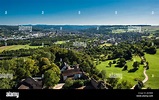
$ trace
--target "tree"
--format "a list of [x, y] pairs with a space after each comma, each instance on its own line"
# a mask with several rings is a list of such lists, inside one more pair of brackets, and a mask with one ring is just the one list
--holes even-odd
[[147, 89], [151, 89], [151, 87], [147, 87]]
[[41, 55], [41, 57], [44, 57], [49, 59], [50, 60], [52, 56], [50, 52], [43, 52], [42, 50]]
[[106, 70], [102, 70], [101, 72], [102, 78], [105, 82], [106, 76]]
[[17, 68], [16, 72], [17, 78], [18, 79], [22, 79], [26, 77], [27, 77], [26, 74], [26, 70], [24, 68], [21, 67]]
[[116, 62], [116, 60], [113, 60], [113, 64], [117, 63]]
[[143, 65], [144, 64], [144, 60], [142, 58], [140, 64]]
[[96, 67], [92, 69], [92, 74], [94, 74], [98, 75], [100, 73], [99, 69], [97, 69]]
[[72, 85], [73, 87], [73, 80], [69, 78], [67, 78], [63, 87], [65, 89], [69, 89]]
[[132, 87], [132, 83], [131, 85], [127, 80], [121, 80], [123, 81], [118, 84], [117, 85], [117, 89], [130, 89]]
[[138, 80], [138, 84], [141, 89], [144, 85], [144, 83], [140, 80]]
[[91, 68], [88, 62], [84, 61], [80, 64], [80, 67], [86, 72], [90, 73], [91, 69]]
[[153, 46], [149, 47], [145, 47], [146, 54], [147, 53], [152, 54], [156, 54], [157, 51], [155, 47]]
[[132, 59], [132, 54], [130, 50], [127, 50], [125, 54], [124, 53], [124, 57], [127, 61], [128, 60]]
[[138, 84], [135, 85], [134, 89], [142, 89], [142, 88], [144, 85], [142, 81], [140, 80], [138, 80]]
[[50, 65], [44, 65], [40, 68], [40, 72], [43, 73], [49, 69], [50, 69]]
[[16, 74], [20, 80], [20, 78], [23, 78], [28, 76], [32, 76], [35, 75], [39, 72], [39, 68], [40, 67], [36, 66], [35, 61], [29, 58], [24, 58], [26, 59], [22, 58], [18, 59], [20, 58], [18, 58], [16, 62], [17, 62], [17, 69], [15, 69]]
[[138, 50], [137, 52], [139, 56], [144, 56], [145, 55], [143, 51], [139, 49]]
[[115, 87], [117, 85], [119, 78], [107, 78], [107, 82], [110, 84], [111, 84], [112, 87]]
[[78, 88], [79, 87], [84, 86], [84, 80], [74, 80], [73, 83], [72, 87], [74, 88]]
[[61, 71], [60, 70], [58, 66], [54, 63], [53, 62], [50, 66], [51, 69], [56, 73], [59, 78], [60, 78]]
[[77, 62], [75, 61], [73, 61], [72, 65], [77, 65]]
[[57, 72], [55, 72], [51, 69], [47, 71], [44, 73], [44, 85], [49, 88], [49, 87], [53, 87], [54, 86], [58, 83], [60, 79], [58, 75], [55, 73]]
[[109, 64], [109, 67], [111, 67], [112, 63], [111, 61], [107, 64]]
[[50, 65], [50, 62], [48, 58], [43, 57], [41, 58], [39, 64], [40, 62], [40, 66], [46, 65]]
[[28, 58], [24, 60], [24, 62], [23, 66], [28, 74], [29, 75], [36, 75], [39, 71], [39, 70], [38, 66], [35, 65], [35, 61], [29, 58]]
[[51, 61], [54, 62], [56, 57], [52, 52], [51, 55]]
[[90, 76], [96, 80], [100, 80], [100, 79], [96, 74], [92, 74], [94, 75]]
[[137, 69], [139, 66], [139, 62], [137, 61], [136, 60], [133, 64], [134, 69]]
[[149, 64], [147, 60], [146, 64], [146, 68], [148, 71], [149, 67]]
[[128, 66], [126, 64], [123, 69], [123, 71], [128, 69]]
[[66, 57], [62, 60], [68, 64], [70, 64], [70, 62], [68, 58]]
[[15, 84], [16, 83], [12, 80], [8, 78], [0, 78], [0, 89], [11, 89]]
[[126, 60], [124, 58], [120, 58], [117, 63], [117, 66], [122, 67], [126, 64]]

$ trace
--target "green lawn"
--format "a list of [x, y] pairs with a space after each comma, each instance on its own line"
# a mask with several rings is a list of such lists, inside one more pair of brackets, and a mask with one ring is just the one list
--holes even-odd
[[[97, 70], [98, 68], [101, 72], [101, 70], [106, 70], [107, 76], [108, 77], [109, 77], [111, 73], [118, 74], [122, 75], [122, 79], [119, 80], [119, 82], [123, 80], [127, 80], [129, 82], [133, 85], [134, 85], [138, 82], [133, 79], [137, 78], [141, 80], [145, 79], [144, 78], [143, 71], [144, 70], [143, 65], [140, 65], [139, 69], [135, 72], [130, 72], [130, 73], [127, 71], [122, 71], [122, 68], [115, 67], [115, 63], [114, 65], [113, 63], [111, 67], [105, 67], [108, 66], [108, 65], [109, 61], [112, 61], [114, 60], [111, 60], [107, 61], [105, 61], [101, 63], [102, 64], [97, 65]], [[128, 70], [133, 69], [132, 64], [133, 64], [133, 60], [131, 61], [127, 61], [128, 69]], [[140, 58], [138, 56], [134, 56], [133, 58], [135, 61], [139, 61], [140, 63]]]
[[55, 42], [55, 44], [63, 44], [67, 42], [65, 41], [59, 41]]
[[4, 50], [8, 51], [6, 50], [13, 50], [24, 49], [35, 48], [42, 47], [40, 46], [36, 46], [22, 45], [13, 45], [11, 46], [4, 46], [0, 47], [0, 52], [4, 51]]
[[158, 49], [156, 54], [155, 55], [145, 54], [146, 59], [149, 63], [149, 70], [147, 70], [147, 74], [149, 78], [149, 80], [145, 83], [145, 87], [151, 87], [153, 89], [159, 89], [159, 49]]

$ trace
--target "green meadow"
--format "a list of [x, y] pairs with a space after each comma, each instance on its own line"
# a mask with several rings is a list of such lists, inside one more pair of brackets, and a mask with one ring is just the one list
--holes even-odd
[[135, 57], [134, 55], [133, 60], [127, 61], [127, 63], [126, 63], [128, 67], [128, 69], [124, 71], [121, 70], [124, 68], [115, 67], [116, 64], [112, 64], [111, 67], [107, 67], [109, 66], [108, 64], [110, 61], [113, 62], [113, 60], [104, 61], [102, 62], [98, 65], [97, 64], [97, 69], [101, 71], [102, 70], [106, 70], [106, 74], [107, 78], [112, 74], [122, 75], [122, 78], [119, 79], [119, 82], [123, 80], [127, 80], [129, 82], [133, 85], [134, 85], [138, 82], [134, 80], [137, 79], [142, 80], [144, 79], [143, 70], [144, 70], [143, 65], [140, 65], [138, 69], [139, 70], [137, 70], [134, 72], [128, 72], [128, 70], [133, 69], [133, 66], [132, 65], [134, 61], [139, 61], [139, 62], [141, 61], [140, 57], [136, 56]]
[[[136, 78], [142, 80], [145, 78], [143, 74], [143, 69], [144, 71], [143, 65], [140, 65], [139, 69], [138, 70], [134, 72], [122, 71], [122, 68], [115, 67], [115, 64], [112, 64], [111, 67], [107, 67], [109, 66], [108, 64], [110, 61], [113, 62], [113, 60], [107, 60], [109, 61], [105, 61], [101, 62], [98, 66], [97, 64], [97, 69], [102, 70], [106, 70], [106, 74], [108, 78], [109, 77], [111, 73], [117, 74], [121, 74], [122, 75], [122, 79], [119, 80], [119, 82], [123, 80], [127, 80], [129, 82], [133, 85], [134, 85], [138, 82], [134, 80]], [[154, 55], [149, 54], [145, 54], [146, 59], [149, 63], [149, 68], [146, 72], [149, 78], [147, 82], [144, 84], [144, 88], [151, 87], [149, 88], [155, 89], [159, 89], [159, 49], [158, 49], [156, 54]], [[132, 69], [133, 68], [132, 65], [134, 61], [139, 61], [139, 62], [141, 61], [139, 57], [134, 55], [133, 60], [129, 61], [127, 61], [128, 70]]]
[[159, 89], [159, 49], [158, 49], [156, 54], [155, 55], [145, 54], [146, 59], [149, 63], [149, 68], [146, 73], [147, 73], [147, 74], [149, 78], [149, 80], [145, 83], [145, 87], [151, 87], [153, 89]]
[[0, 47], [0, 52], [3, 52], [5, 50], [6, 51], [13, 50], [24, 49], [35, 48], [42, 47], [40, 46], [36, 46], [22, 45], [13, 45], [9, 46], [4, 46]]

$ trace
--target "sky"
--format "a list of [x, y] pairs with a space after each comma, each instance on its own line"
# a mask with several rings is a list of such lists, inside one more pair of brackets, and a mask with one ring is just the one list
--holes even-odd
[[159, 0], [0, 0], [0, 25], [10, 25], [31, 24], [39, 24], [60, 25], [131, 25], [138, 25], [140, 24], [145, 25], [149, 24], [154, 25], [159, 25]]

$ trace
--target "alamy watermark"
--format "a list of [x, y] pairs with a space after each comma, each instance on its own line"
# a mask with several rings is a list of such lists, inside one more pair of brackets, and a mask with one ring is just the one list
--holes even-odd
[[6, 73], [8, 74], [4, 73], [0, 73], [0, 78], [8, 78], [13, 79], [13, 74]]
[[19, 27], [19, 31], [28, 31], [32, 32], [32, 26], [26, 26], [20, 25]]
[[128, 31], [131, 32], [131, 31], [136, 32], [141, 32], [141, 26], [128, 26]]
[[122, 79], [122, 74], [120, 73], [111, 73], [110, 75], [109, 73], [109, 78], [118, 78]]
[[77, 42], [73, 42], [73, 46], [80, 47], [87, 47], [87, 43], [83, 42], [81, 42], [75, 41]]
[[19, 98], [19, 92], [12, 92], [8, 91], [10, 92], [6, 92], [6, 97], [14, 97]]

